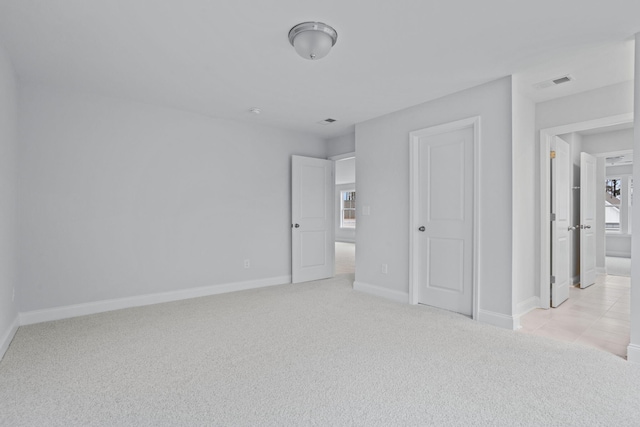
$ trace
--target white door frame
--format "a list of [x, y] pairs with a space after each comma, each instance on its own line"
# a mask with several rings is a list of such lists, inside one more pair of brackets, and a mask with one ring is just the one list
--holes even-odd
[[540, 130], [540, 234], [541, 238], [540, 251], [540, 308], [550, 309], [550, 278], [551, 274], [550, 255], [550, 232], [551, 228], [550, 221], [550, 174], [551, 166], [550, 151], [551, 141], [554, 136], [570, 133], [629, 123], [633, 123], [633, 112], [619, 115], [554, 127]]
[[347, 153], [341, 154], [333, 156], [328, 157], [328, 160], [333, 160], [334, 162], [337, 161], [346, 159], [351, 158], [355, 158], [356, 156], [356, 152], [349, 152]]
[[415, 237], [415, 230], [419, 226], [418, 219], [419, 208], [418, 197], [418, 179], [419, 167], [418, 142], [421, 137], [434, 135], [473, 127], [474, 167], [473, 223], [472, 270], [472, 319], [477, 320], [479, 309], [478, 263], [479, 257], [478, 245], [479, 241], [480, 201], [479, 193], [480, 185], [480, 115], [457, 121], [434, 126], [411, 132], [409, 136], [410, 148], [410, 227], [409, 234], [410, 238], [409, 293], [409, 304], [418, 304], [419, 288], [417, 281], [419, 276], [418, 241]]

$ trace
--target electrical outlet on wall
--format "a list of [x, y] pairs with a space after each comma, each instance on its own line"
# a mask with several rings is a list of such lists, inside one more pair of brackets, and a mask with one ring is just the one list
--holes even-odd
[[244, 268], [246, 269], [250, 268], [250, 261], [249, 259], [245, 259], [244, 262]]
[[388, 272], [388, 265], [386, 264], [382, 264], [381, 268], [381, 272], [384, 274], [387, 274]]

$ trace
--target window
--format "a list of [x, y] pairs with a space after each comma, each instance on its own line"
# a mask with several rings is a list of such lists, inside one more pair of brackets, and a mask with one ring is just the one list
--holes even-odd
[[341, 191], [341, 215], [340, 228], [356, 228], [356, 217], [355, 213], [356, 205], [356, 194], [354, 190], [347, 191]]
[[606, 231], [620, 231], [620, 220], [621, 190], [622, 180], [618, 178], [611, 179], [606, 179], [605, 184], [605, 227]]

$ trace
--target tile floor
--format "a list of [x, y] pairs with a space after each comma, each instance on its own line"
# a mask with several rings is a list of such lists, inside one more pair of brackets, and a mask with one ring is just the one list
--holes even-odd
[[335, 242], [335, 274], [351, 274], [355, 273], [355, 243]]
[[595, 284], [585, 289], [571, 287], [569, 299], [558, 308], [546, 310], [542, 309], [533, 310], [521, 318], [522, 327], [519, 332], [544, 336], [559, 340], [579, 343], [597, 348], [617, 355], [626, 359], [627, 349], [629, 342], [630, 318], [630, 277], [603, 275], [597, 278]]

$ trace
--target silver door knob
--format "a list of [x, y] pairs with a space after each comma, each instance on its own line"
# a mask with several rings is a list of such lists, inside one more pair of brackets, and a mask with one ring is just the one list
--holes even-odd
[[423, 226], [420, 226], [418, 230], [422, 232], [423, 232], [427, 229]]

